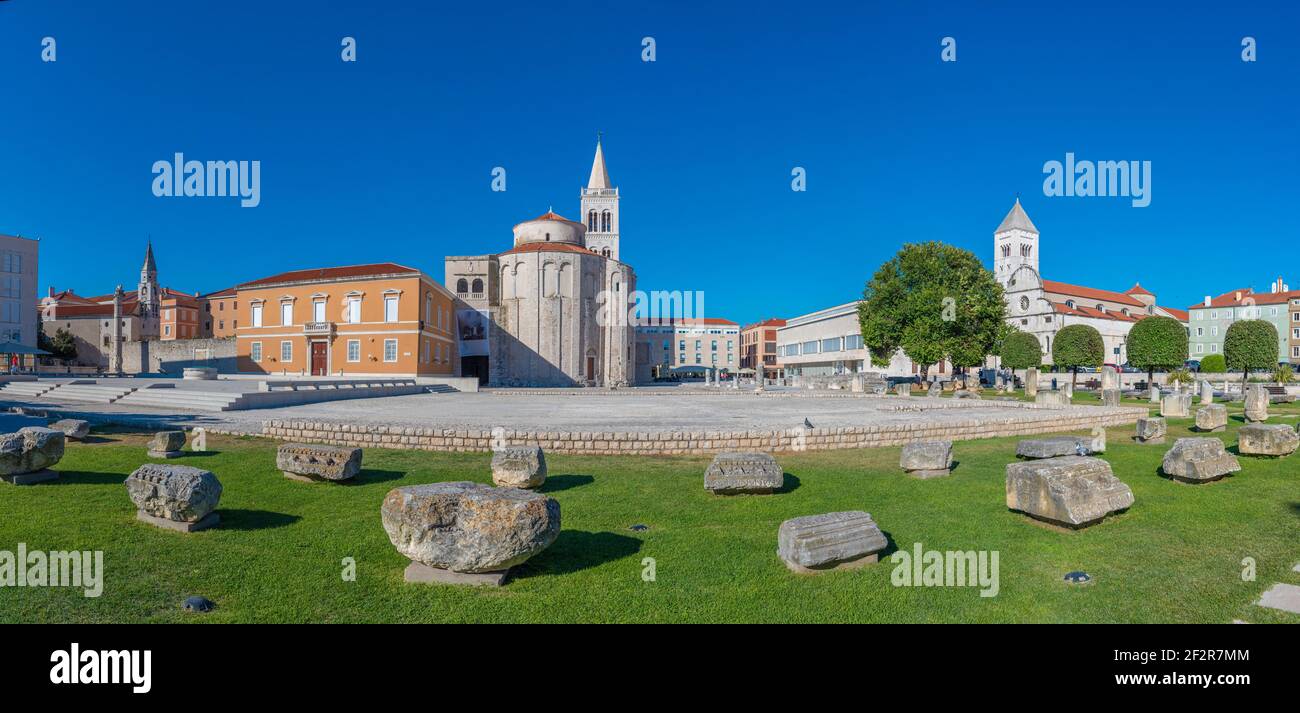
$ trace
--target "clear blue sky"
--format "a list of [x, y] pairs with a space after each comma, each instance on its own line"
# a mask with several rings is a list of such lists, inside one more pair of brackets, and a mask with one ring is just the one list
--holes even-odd
[[[138, 2], [0, 1], [0, 232], [42, 238], [40, 285], [100, 294], [137, 278], [146, 235], [152, 235], [163, 283], [175, 289], [209, 291], [288, 269], [382, 261], [407, 263], [441, 279], [443, 255], [498, 252], [510, 246], [512, 224], [553, 208], [575, 219], [598, 131], [603, 131], [610, 172], [623, 194], [623, 258], [636, 269], [641, 289], [704, 290], [707, 314], [747, 322], [763, 316], [791, 316], [856, 298], [872, 271], [905, 241], [943, 240], [972, 250], [991, 265], [992, 233], [1018, 192], [1043, 235], [1042, 265], [1046, 278], [1122, 290], [1138, 279], [1166, 305], [1180, 307], [1241, 285], [1264, 289], [1278, 273], [1300, 289], [1297, 206], [1300, 111], [1300, 13], [1293, 2], [1096, 2], [612, 3]], [[1082, 158], [1152, 160], [1152, 204], [1140, 210], [1124, 199], [1044, 197], [1042, 164], [1069, 151]], [[230, 198], [154, 198], [151, 165], [178, 151], [190, 158], [262, 161], [261, 206], [247, 210]], [[345, 65], [338, 56], [343, 35], [358, 39], [358, 63]], [[1258, 39], [1258, 62], [1240, 61], [1242, 36]], [[957, 38], [958, 62], [939, 61], [943, 36]], [[494, 165], [508, 170], [508, 191], [489, 190]], [[657, 39], [657, 62], [641, 62], [641, 37]], [[44, 36], [57, 39], [57, 63], [39, 60]], [[808, 191], [790, 191], [794, 166], [807, 169]]]

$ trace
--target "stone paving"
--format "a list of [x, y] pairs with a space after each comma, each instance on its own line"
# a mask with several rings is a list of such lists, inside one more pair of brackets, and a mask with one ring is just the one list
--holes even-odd
[[291, 407], [215, 413], [203, 413], [101, 404], [65, 404], [32, 401], [21, 405], [102, 422], [202, 426], [235, 432], [262, 433], [264, 421], [287, 420], [341, 423], [357, 426], [379, 426], [566, 431], [729, 431], [789, 429], [809, 424], [816, 430], [856, 427], [880, 427], [902, 429], [950, 424], [955, 426], [976, 421], [1026, 425], [1065, 418], [1109, 417], [1120, 422], [1134, 422], [1145, 410], [1128, 407], [1071, 406], [1064, 409], [1043, 409], [1019, 402], [927, 398], [831, 395], [819, 398], [798, 392], [769, 391], [763, 394], [696, 391], [651, 387], [615, 391], [525, 391], [424, 394], [300, 405]]

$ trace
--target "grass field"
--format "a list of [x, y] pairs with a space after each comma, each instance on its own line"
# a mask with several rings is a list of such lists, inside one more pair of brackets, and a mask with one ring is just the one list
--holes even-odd
[[[143, 435], [103, 433], [95, 443], [69, 444], [58, 484], [17, 487], [0, 484], [0, 549], [104, 550], [106, 572], [102, 597], [86, 599], [78, 589], [0, 588], [0, 622], [579, 622], [1230, 622], [1293, 622], [1300, 618], [1252, 605], [1272, 582], [1300, 583], [1291, 567], [1300, 561], [1300, 454], [1277, 460], [1242, 458], [1244, 471], [1219, 483], [1182, 485], [1157, 474], [1165, 446], [1134, 444], [1127, 427], [1110, 429], [1107, 459], [1137, 497], [1133, 508], [1084, 531], [1052, 530], [1004, 508], [1004, 467], [1013, 457], [1015, 438], [956, 443], [956, 470], [948, 479], [913, 480], [898, 471], [899, 448], [778, 455], [787, 475], [786, 491], [774, 495], [726, 498], [708, 495], [701, 486], [706, 457], [548, 457], [551, 476], [544, 489], [562, 505], [563, 531], [554, 545], [517, 569], [504, 589], [472, 589], [402, 583], [405, 560], [392, 548], [380, 524], [379, 506], [387, 490], [403, 485], [461, 479], [489, 482], [489, 455], [366, 450], [363, 475], [353, 484], [304, 484], [285, 480], [274, 467], [275, 443], [262, 439], [209, 437], [210, 452], [174, 461], [211, 469], [224, 484], [220, 528], [186, 535], [139, 524], [121, 481], [146, 458]], [[868, 510], [898, 549], [998, 550], [1000, 593], [983, 599], [975, 588], [892, 587], [889, 558], [864, 569], [811, 576], [790, 574], [775, 555], [777, 526], [790, 517], [849, 509]], [[179, 603], [195, 593], [216, 601], [217, 610], [203, 615], [184, 613]], [[1096, 578], [1089, 586], [1066, 586], [1061, 575], [1081, 568]], [[1242, 559], [1255, 558], [1257, 578], [1243, 582]], [[1171, 421], [1171, 438], [1188, 435], [1189, 419]], [[1237, 405], [1224, 440], [1231, 446], [1241, 419]], [[343, 559], [356, 560], [356, 581], [343, 581]], [[643, 581], [644, 558], [654, 558], [656, 581]], [[638, 522], [650, 526], [644, 533], [627, 529]], [[1273, 422], [1296, 423], [1292, 414]]]

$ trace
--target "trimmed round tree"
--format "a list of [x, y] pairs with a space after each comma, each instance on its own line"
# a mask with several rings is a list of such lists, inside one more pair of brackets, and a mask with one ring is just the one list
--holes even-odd
[[1102, 337], [1096, 328], [1086, 325], [1079, 324], [1065, 327], [1059, 331], [1052, 345], [1053, 360], [1055, 365], [1072, 370], [1072, 385], [1077, 385], [1077, 375], [1079, 367], [1099, 367], [1103, 364], [1105, 347]]
[[1233, 371], [1242, 370], [1244, 390], [1250, 369], [1266, 369], [1272, 371], [1279, 365], [1279, 335], [1273, 324], [1264, 320], [1253, 319], [1234, 322], [1227, 330], [1224, 341], [1224, 353], [1227, 369]]
[[1203, 373], [1225, 373], [1227, 369], [1226, 366], [1226, 361], [1223, 354], [1210, 354], [1200, 361], [1200, 371]]
[[1148, 371], [1148, 384], [1154, 384], [1154, 373], [1155, 369], [1168, 370], [1184, 366], [1188, 355], [1188, 337], [1186, 328], [1178, 321], [1169, 317], [1146, 317], [1133, 326], [1129, 333], [1127, 341], [1128, 362], [1134, 366]]
[[1036, 368], [1041, 364], [1043, 355], [1041, 345], [1038, 338], [1028, 333], [1017, 330], [1006, 337], [1002, 345], [1000, 356], [1002, 365], [1013, 370], [1020, 369]]

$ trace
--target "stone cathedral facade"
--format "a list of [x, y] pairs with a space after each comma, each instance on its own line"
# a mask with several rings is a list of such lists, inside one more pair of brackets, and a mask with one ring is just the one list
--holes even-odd
[[580, 190], [581, 221], [568, 220], [552, 210], [513, 226], [513, 247], [501, 253], [475, 256], [449, 256], [445, 258], [445, 285], [457, 295], [456, 313], [461, 376], [476, 376], [489, 386], [582, 386], [613, 387], [631, 385], [635, 380], [634, 326], [627, 317], [636, 279], [632, 267], [620, 261], [619, 193], [610, 180], [601, 146], [598, 142], [588, 185]]

